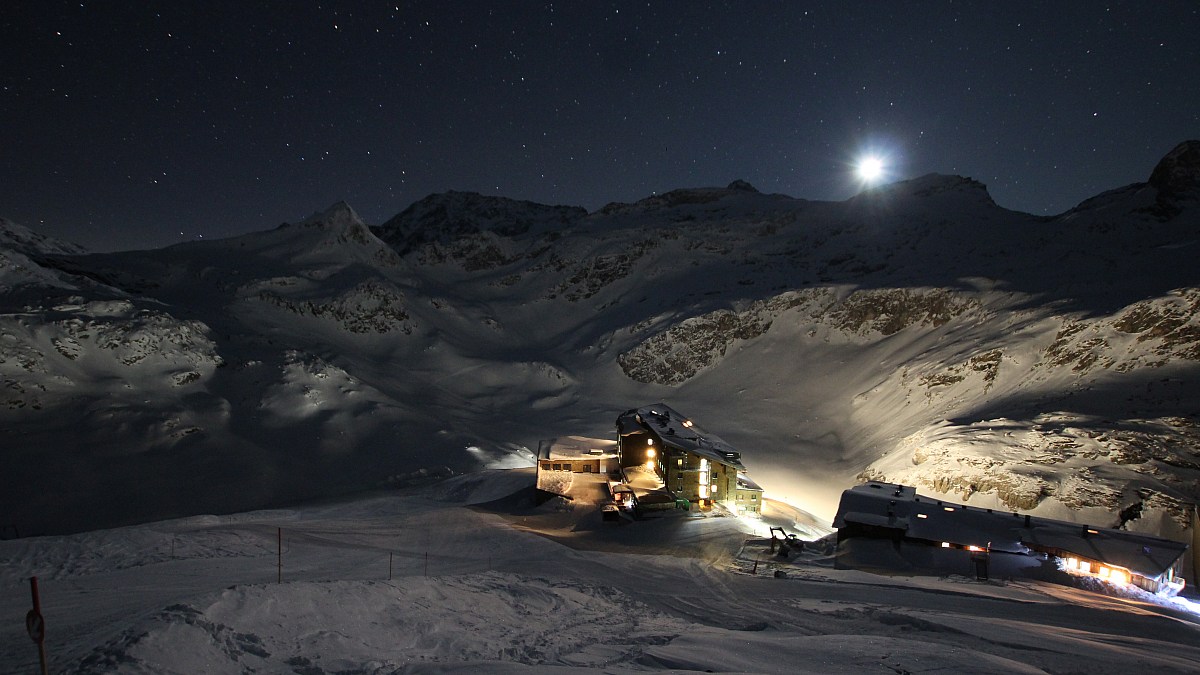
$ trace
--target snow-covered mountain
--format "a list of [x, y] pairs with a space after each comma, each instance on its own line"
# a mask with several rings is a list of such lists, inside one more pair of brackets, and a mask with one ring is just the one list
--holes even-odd
[[432, 194], [379, 227], [368, 227], [345, 203], [276, 230], [149, 251], [91, 255], [0, 239], [5, 258], [0, 323], [0, 423], [7, 439], [0, 457], [0, 526], [7, 534], [69, 531], [168, 516], [246, 509], [408, 481], [423, 476], [524, 463], [541, 438], [569, 435], [610, 436], [619, 411], [663, 399], [738, 447], [756, 479], [772, 494], [829, 517], [841, 490], [864, 477], [910, 483], [969, 502], [1178, 536], [1188, 507], [1200, 498], [1200, 275], [1194, 262], [1200, 241], [1200, 142], [1191, 141], [1170, 152], [1143, 183], [1114, 189], [1052, 219], [1005, 210], [968, 177], [932, 175], [869, 190], [841, 203], [816, 202], [760, 193], [747, 183], [675, 191], [593, 211], [463, 193]]

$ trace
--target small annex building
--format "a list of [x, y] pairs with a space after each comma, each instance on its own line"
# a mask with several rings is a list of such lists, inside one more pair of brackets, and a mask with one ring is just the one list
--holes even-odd
[[741, 514], [761, 517], [764, 489], [743, 473], [739, 473], [736, 480], [736, 512]]
[[[869, 481], [843, 492], [833, 525], [838, 529], [837, 567], [864, 569], [889, 565], [942, 573], [961, 572], [986, 555], [997, 575], [1049, 578], [1062, 573], [1099, 578], [1118, 584], [1131, 584], [1154, 593], [1175, 594], [1184, 588], [1183, 570], [1188, 544], [1141, 534], [952, 503], [918, 494], [912, 486]], [[885, 542], [885, 547], [870, 545]]]
[[[625, 411], [617, 419], [619, 465], [623, 467], [644, 467], [655, 471], [668, 491], [678, 497], [706, 507], [719, 501], [731, 510], [737, 510], [738, 476], [747, 470], [741, 461], [741, 454], [717, 436], [701, 429], [688, 418], [662, 402]], [[761, 500], [761, 487], [755, 500]], [[753, 491], [747, 487], [746, 496]]]
[[606, 473], [617, 468], [617, 442], [611, 440], [590, 438], [579, 436], [569, 436], [540, 441], [537, 465], [538, 471], [566, 471], [576, 473]]

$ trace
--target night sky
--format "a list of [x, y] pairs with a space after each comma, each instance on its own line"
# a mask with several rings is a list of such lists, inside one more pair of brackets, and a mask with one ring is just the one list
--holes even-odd
[[680, 187], [723, 185], [741, 177], [763, 190], [811, 199], [844, 199], [860, 189], [850, 169], [866, 151], [884, 155], [893, 181], [933, 172], [970, 176], [985, 183], [1000, 206], [1040, 214], [1056, 214], [1099, 192], [1146, 179], [1156, 162], [1178, 142], [1200, 136], [1200, 4], [1194, 0], [1047, 2], [553, 2], [406, 1], [402, 2], [73, 2], [6, 0], [0, 10], [0, 215], [40, 232], [100, 250], [143, 248], [272, 228], [345, 199], [375, 225], [433, 191], [464, 190], [591, 209]]

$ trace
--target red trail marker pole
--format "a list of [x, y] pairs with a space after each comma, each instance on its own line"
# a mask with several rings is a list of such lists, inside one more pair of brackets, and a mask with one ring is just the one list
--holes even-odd
[[30, 577], [32, 601], [33, 608], [26, 614], [26, 627], [31, 639], [37, 644], [41, 671], [42, 675], [48, 675], [48, 667], [44, 645], [45, 633], [44, 619], [41, 613], [37, 576]]

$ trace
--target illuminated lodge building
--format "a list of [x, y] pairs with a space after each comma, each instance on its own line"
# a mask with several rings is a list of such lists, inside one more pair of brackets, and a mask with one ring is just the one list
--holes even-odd
[[[1121, 530], [1098, 528], [1074, 523], [952, 503], [917, 494], [914, 487], [870, 481], [844, 492], [833, 524], [838, 530], [838, 549], [835, 565], [840, 568], [870, 569], [898, 561], [915, 573], [967, 573], [975, 561], [986, 560], [993, 576], [1038, 578], [1051, 581], [1063, 579], [1062, 574], [1099, 578], [1118, 585], [1133, 585], [1153, 593], [1172, 595], [1184, 589], [1183, 573], [1188, 544]], [[880, 555], [879, 546], [891, 547], [900, 556]]]
[[643, 467], [654, 471], [667, 489], [680, 499], [686, 499], [703, 507], [721, 503], [735, 512], [749, 512], [748, 505], [753, 505], [753, 514], [758, 512], [762, 497], [762, 489], [744, 478], [739, 488], [739, 472], [746, 472], [739, 453], [719, 438], [696, 427], [692, 421], [664, 404], [660, 403], [626, 411], [617, 418], [619, 463], [621, 467]]

